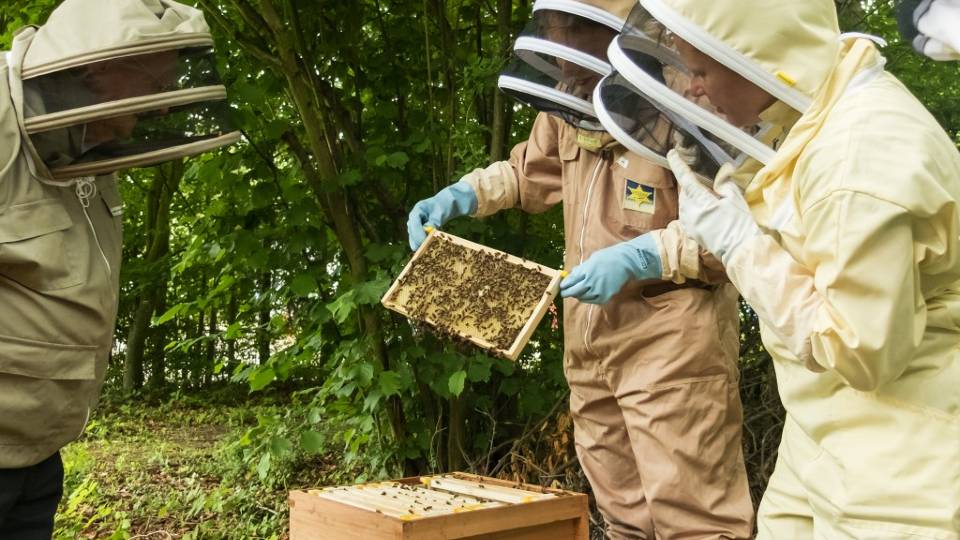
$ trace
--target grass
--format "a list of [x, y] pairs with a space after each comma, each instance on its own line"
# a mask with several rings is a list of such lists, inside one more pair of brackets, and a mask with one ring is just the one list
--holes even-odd
[[92, 419], [82, 439], [64, 448], [65, 492], [57, 517], [56, 539], [224, 539], [283, 539], [287, 537], [287, 493], [290, 489], [330, 484], [340, 479], [337, 455], [305, 456], [293, 453], [285, 462], [274, 461], [275, 473], [262, 478], [250, 464], [256, 459], [242, 441], [246, 432], [258, 424], [258, 418], [278, 414], [285, 406], [281, 399], [262, 399], [258, 402], [214, 401], [206, 398], [176, 399], [160, 403], [104, 404]]

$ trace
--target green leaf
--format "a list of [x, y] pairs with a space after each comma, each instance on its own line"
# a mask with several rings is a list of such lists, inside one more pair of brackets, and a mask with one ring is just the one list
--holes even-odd
[[397, 169], [403, 169], [410, 160], [409, 156], [403, 152], [396, 152], [387, 156], [386, 161], [386, 165], [392, 168]]
[[242, 326], [240, 322], [235, 322], [228, 326], [223, 339], [230, 340], [234, 340], [242, 336]]
[[351, 186], [360, 183], [362, 179], [362, 175], [360, 171], [356, 169], [347, 169], [340, 175], [339, 180], [340, 185], [345, 186]]
[[472, 358], [469, 364], [468, 371], [468, 377], [471, 382], [488, 382], [491, 375], [492, 360], [482, 355], [477, 355]]
[[173, 319], [188, 308], [190, 304], [182, 303], [172, 307], [159, 317], [153, 320], [153, 326], [159, 326]]
[[460, 370], [451, 375], [448, 382], [450, 392], [457, 397], [462, 394], [467, 376], [467, 372], [463, 370]]
[[500, 392], [507, 396], [512, 396], [516, 395], [519, 391], [520, 387], [520, 381], [515, 378], [511, 378], [503, 381], [501, 385]]
[[402, 252], [401, 250], [406, 249], [405, 246], [398, 246], [386, 244], [378, 244], [374, 243], [369, 245], [366, 250], [367, 257], [371, 262], [378, 263], [386, 261], [394, 257], [398, 252]]
[[322, 452], [324, 439], [321, 434], [315, 431], [309, 430], [301, 433], [300, 442], [301, 446], [305, 452], [312, 454], [318, 454]]
[[393, 371], [382, 371], [379, 376], [379, 388], [383, 395], [388, 397], [394, 395], [399, 395], [402, 383], [400, 374]]
[[313, 275], [307, 274], [298, 274], [290, 284], [291, 290], [298, 296], [305, 297], [319, 289], [316, 280]]
[[282, 458], [293, 452], [293, 444], [286, 438], [278, 436], [272, 436], [270, 443], [271, 452], [278, 457]]
[[353, 291], [356, 303], [360, 305], [373, 305], [378, 304], [383, 296], [389, 288], [391, 283], [389, 278], [384, 277], [380, 279], [368, 281], [360, 284]]
[[275, 380], [276, 374], [272, 367], [265, 367], [254, 372], [249, 381], [251, 391], [259, 391]]
[[374, 372], [374, 366], [369, 363], [363, 362], [352, 365], [348, 372], [351, 378], [359, 382], [364, 386], [369, 386], [373, 380]]
[[257, 466], [257, 472], [260, 479], [262, 481], [266, 480], [271, 468], [271, 453], [264, 453], [261, 457]]
[[382, 392], [378, 389], [374, 389], [365, 397], [363, 409], [366, 411], [374, 411], [381, 400], [383, 396]]
[[348, 319], [350, 318], [356, 307], [356, 304], [354, 300], [354, 291], [349, 291], [336, 299], [332, 302], [327, 304], [327, 308], [333, 316], [337, 323], [342, 324]]

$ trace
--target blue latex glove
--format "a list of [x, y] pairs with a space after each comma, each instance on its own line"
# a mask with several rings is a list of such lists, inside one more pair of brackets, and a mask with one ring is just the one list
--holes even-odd
[[560, 289], [562, 297], [575, 298], [585, 303], [596, 304], [605, 304], [622, 289], [628, 280], [633, 279], [639, 280], [660, 279], [662, 275], [662, 265], [656, 243], [649, 233], [628, 241], [622, 242], [596, 252], [585, 262], [573, 269], [568, 277], [561, 282]]
[[451, 219], [462, 216], [473, 214], [477, 209], [478, 201], [476, 194], [469, 184], [461, 181], [445, 188], [432, 197], [418, 202], [410, 212], [408, 220], [408, 231], [409, 243], [412, 250], [416, 251], [425, 240], [427, 236], [424, 227], [440, 228]]

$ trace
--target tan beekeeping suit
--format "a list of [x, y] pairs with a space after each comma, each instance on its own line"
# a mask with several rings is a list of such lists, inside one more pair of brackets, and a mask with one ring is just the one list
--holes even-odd
[[[741, 415], [737, 369], [739, 326], [736, 291], [725, 282], [722, 267], [683, 235], [674, 222], [677, 216], [677, 187], [670, 173], [605, 140], [602, 150], [595, 152], [580, 148], [577, 129], [550, 115], [539, 114], [528, 140], [514, 148], [509, 160], [470, 173], [465, 179], [477, 192], [479, 217], [513, 206], [536, 214], [563, 203], [567, 268], [574, 268], [596, 251], [653, 230], [661, 250], [663, 281], [631, 282], [607, 304], [598, 307], [567, 298], [564, 304], [565, 372], [570, 388], [578, 455], [614, 539], [659, 538], [750, 538], [753, 516], [741, 448]], [[638, 185], [651, 194], [642, 205], [630, 200], [628, 186]]]

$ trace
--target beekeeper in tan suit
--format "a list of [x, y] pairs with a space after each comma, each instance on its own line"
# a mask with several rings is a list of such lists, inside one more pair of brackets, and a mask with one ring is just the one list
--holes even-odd
[[511, 207], [537, 214], [563, 202], [566, 240], [565, 267], [573, 270], [564, 282], [565, 374], [570, 387], [577, 453], [607, 524], [610, 539], [745, 539], [751, 536], [753, 516], [741, 448], [742, 411], [738, 392], [738, 294], [726, 283], [722, 267], [676, 227], [678, 189], [663, 157], [629, 152], [602, 130], [590, 97], [600, 78], [611, 73], [605, 50], [636, 1], [537, 0], [533, 20], [515, 44], [515, 59], [500, 79], [500, 88], [543, 112], [537, 117], [528, 140], [514, 148], [509, 159], [475, 171], [412, 209], [408, 225], [411, 247], [416, 250], [425, 238], [425, 227], [441, 227], [447, 220], [464, 215], [483, 217]]
[[0, 302], [6, 313], [0, 319], [0, 539], [38, 539], [51, 537], [54, 513], [62, 492], [62, 466], [58, 450], [81, 434], [97, 399], [111, 346], [118, 301], [122, 207], [114, 171], [158, 163], [210, 150], [235, 142], [239, 135], [226, 128], [226, 92], [214, 70], [213, 41], [201, 12], [169, 0], [66, 0], [52, 13], [45, 25], [18, 30], [10, 52], [0, 56]]

